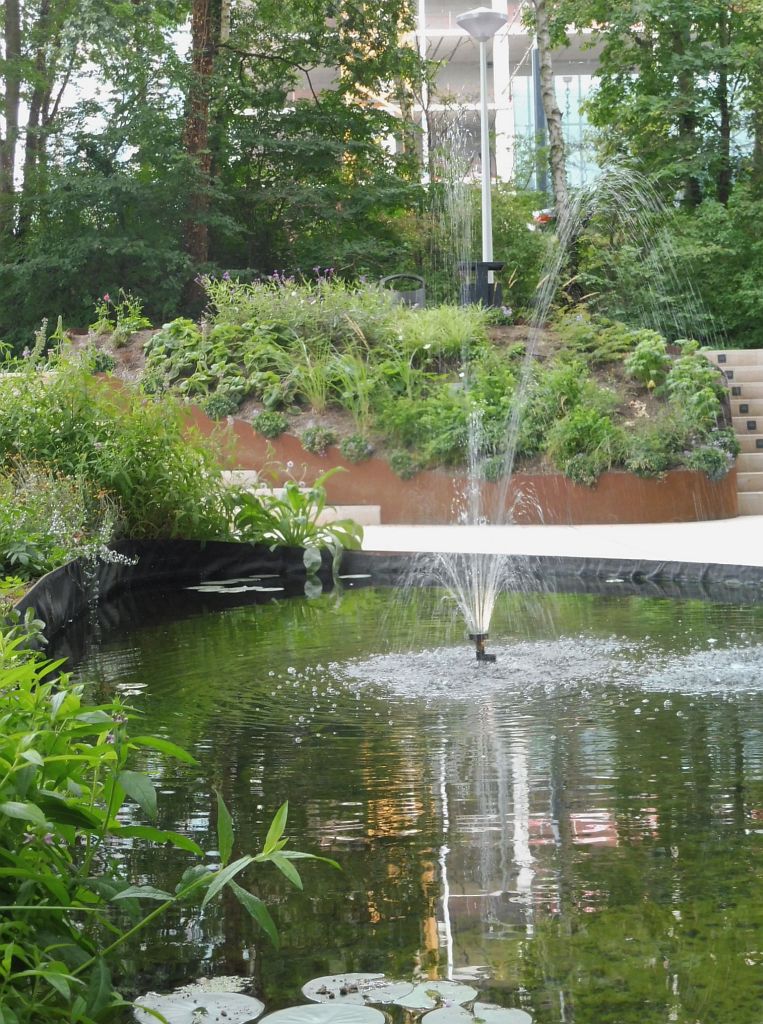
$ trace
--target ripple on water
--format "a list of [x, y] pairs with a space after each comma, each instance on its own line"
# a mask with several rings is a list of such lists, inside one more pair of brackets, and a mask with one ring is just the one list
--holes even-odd
[[472, 647], [462, 646], [383, 654], [330, 666], [352, 686], [377, 686], [396, 697], [436, 701], [470, 701], [493, 694], [556, 694], [605, 687], [685, 693], [722, 693], [728, 695], [756, 692], [762, 690], [763, 646], [755, 644], [722, 648], [713, 645], [681, 655], [654, 648], [647, 639], [638, 641], [622, 638], [557, 637], [551, 640], [528, 640], [509, 644], [491, 643], [489, 650], [498, 657], [495, 663], [477, 663]]

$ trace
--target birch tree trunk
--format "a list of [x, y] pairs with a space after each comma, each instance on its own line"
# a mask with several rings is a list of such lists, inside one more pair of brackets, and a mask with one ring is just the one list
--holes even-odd
[[562, 115], [556, 101], [552, 60], [549, 22], [546, 0], [532, 0], [539, 59], [541, 94], [547, 127], [549, 148], [549, 162], [555, 203], [558, 217], [562, 217], [568, 206], [568, 192], [566, 172], [566, 156], [562, 125]]
[[21, 75], [21, 21], [19, 0], [5, 0], [5, 14], [3, 26], [4, 46], [3, 56], [4, 60], [0, 90], [0, 97], [5, 117], [5, 136], [0, 135], [0, 239], [8, 237], [13, 231], [15, 223], [15, 177], [16, 155], [19, 131], [19, 118]]
[[189, 200], [184, 242], [186, 251], [191, 259], [195, 272], [209, 259], [209, 232], [207, 218], [209, 207], [209, 188], [212, 166], [212, 156], [209, 145], [210, 96], [215, 54], [219, 42], [222, 8], [222, 0], [193, 0], [192, 13], [192, 73], [184, 135], [185, 151], [195, 165], [196, 177]]

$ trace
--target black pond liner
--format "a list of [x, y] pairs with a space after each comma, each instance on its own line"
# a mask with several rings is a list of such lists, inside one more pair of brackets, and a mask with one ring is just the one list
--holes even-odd
[[[94, 622], [106, 630], [140, 611], [144, 615], [149, 604], [157, 619], [177, 616], [182, 587], [259, 575], [276, 577], [284, 597], [304, 594], [306, 576], [302, 549], [212, 541], [160, 540], [156, 541], [123, 541], [112, 544], [113, 560], [90, 562], [75, 560], [41, 578], [15, 607], [22, 613], [30, 607], [45, 623], [48, 642], [65, 631], [76, 651], [76, 634], [90, 630]], [[691, 598], [738, 605], [763, 603], [763, 567], [702, 563], [533, 556], [518, 556], [512, 559], [520, 589], [663, 598]], [[342, 556], [340, 575], [359, 578], [346, 581], [350, 586], [390, 586], [413, 580], [423, 586], [429, 585], [425, 559], [410, 553], [347, 552]], [[214, 607], [218, 608], [273, 599], [273, 592], [243, 593], [214, 594]], [[333, 586], [331, 555], [324, 550], [318, 577], [325, 590]]]

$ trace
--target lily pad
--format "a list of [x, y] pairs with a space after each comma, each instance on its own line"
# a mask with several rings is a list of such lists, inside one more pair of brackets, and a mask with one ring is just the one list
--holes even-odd
[[339, 975], [319, 977], [308, 982], [302, 989], [303, 996], [312, 1001], [322, 1003], [334, 1001], [359, 1005], [371, 1003], [387, 1004], [413, 991], [412, 982], [388, 981], [383, 974], [348, 973]]
[[169, 1024], [197, 1024], [202, 1020], [207, 1024], [249, 1024], [257, 1019], [265, 1009], [264, 1004], [255, 998], [231, 991], [216, 991], [217, 985], [232, 979], [213, 979], [197, 984], [185, 986], [167, 996], [151, 992], [134, 1000], [134, 1016], [138, 1024], [156, 1024], [157, 1018], [147, 1010], [160, 1012]]
[[411, 1010], [432, 1010], [440, 1004], [446, 1002], [461, 1004], [469, 1003], [477, 997], [478, 991], [471, 986], [449, 981], [429, 981], [417, 984], [409, 994], [395, 1000], [395, 1004]]
[[487, 1024], [532, 1024], [532, 1018], [530, 1014], [523, 1010], [515, 1008], [507, 1008], [494, 1004], [476, 1002], [473, 1008], [473, 1013], [476, 1020], [483, 1021]]
[[474, 1017], [470, 1011], [459, 1005], [451, 1005], [436, 1009], [424, 1015], [422, 1019], [422, 1024], [425, 1020], [427, 1024], [474, 1024]]
[[381, 1011], [368, 1006], [355, 1005], [344, 1002], [338, 1003], [333, 1001], [326, 1003], [313, 1003], [283, 1009], [268, 1015], [262, 1019], [261, 1024], [311, 1024], [386, 1024], [386, 1017]]

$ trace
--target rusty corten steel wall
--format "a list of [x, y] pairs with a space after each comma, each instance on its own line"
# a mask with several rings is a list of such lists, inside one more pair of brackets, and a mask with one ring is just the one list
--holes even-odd
[[[678, 522], [729, 518], [738, 515], [736, 469], [714, 483], [703, 474], [674, 469], [662, 479], [645, 479], [621, 471], [604, 473], [594, 488], [577, 485], [561, 474], [515, 475], [505, 502], [511, 507], [520, 491], [526, 498], [514, 508], [513, 521], [520, 523], [568, 524]], [[227, 464], [229, 468], [261, 470], [269, 464], [275, 472], [274, 483], [283, 479], [276, 467], [293, 462], [292, 475], [309, 483], [335, 464], [348, 470], [337, 474], [326, 484], [329, 500], [335, 504], [379, 504], [382, 523], [441, 524], [453, 522], [466, 480], [443, 470], [426, 470], [407, 481], [401, 480], [383, 459], [375, 458], [356, 464], [343, 459], [337, 448], [330, 448], [324, 457], [305, 452], [297, 438], [286, 434], [273, 441], [266, 441], [245, 421], [233, 420]], [[205, 435], [221, 427], [195, 408], [191, 418]], [[485, 483], [487, 505], [499, 493], [496, 485]]]

